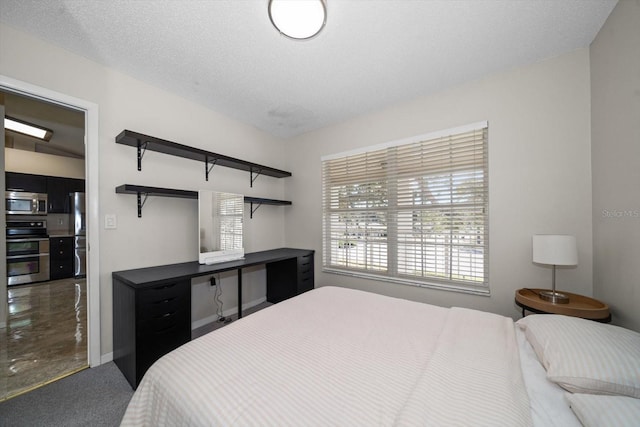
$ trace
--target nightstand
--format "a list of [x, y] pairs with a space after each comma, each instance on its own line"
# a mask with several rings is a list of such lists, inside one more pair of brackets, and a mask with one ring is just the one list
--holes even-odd
[[611, 316], [608, 305], [593, 298], [588, 297], [563, 291], [561, 292], [569, 297], [569, 303], [563, 304], [553, 303], [542, 300], [539, 296], [539, 292], [546, 290], [544, 289], [523, 288], [516, 291], [515, 296], [515, 303], [522, 308], [522, 315], [525, 316], [525, 310], [533, 313], [550, 314], [558, 314], [583, 318], [600, 322], [607, 323], [611, 321]]

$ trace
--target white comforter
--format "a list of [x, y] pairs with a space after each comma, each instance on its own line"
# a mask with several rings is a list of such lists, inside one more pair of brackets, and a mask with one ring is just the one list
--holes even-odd
[[429, 425], [517, 426], [531, 424], [529, 405], [522, 378], [512, 319], [467, 309], [449, 309], [342, 288], [322, 287], [253, 314], [185, 345], [160, 359], [147, 372], [128, 407], [121, 425], [172, 426], [352, 426]]

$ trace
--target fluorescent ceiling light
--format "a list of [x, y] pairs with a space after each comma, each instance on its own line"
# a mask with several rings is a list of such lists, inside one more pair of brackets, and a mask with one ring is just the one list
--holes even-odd
[[269, 0], [268, 10], [270, 19], [275, 28], [282, 34], [292, 39], [301, 40], [309, 39], [317, 35], [322, 29], [326, 22], [326, 5], [325, 0]]
[[8, 130], [47, 141], [51, 139], [53, 131], [13, 118], [5, 116], [4, 122], [4, 126], [6, 130]]

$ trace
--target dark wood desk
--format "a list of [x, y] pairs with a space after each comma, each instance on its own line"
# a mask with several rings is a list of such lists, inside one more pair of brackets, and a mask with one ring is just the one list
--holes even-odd
[[191, 278], [236, 270], [238, 275], [238, 318], [242, 318], [242, 268], [266, 264], [267, 274], [267, 301], [276, 303], [314, 288], [314, 251], [288, 248], [277, 249], [245, 254], [244, 259], [209, 265], [201, 265], [197, 261], [113, 272], [113, 348], [114, 361], [135, 390], [149, 366], [163, 355], [191, 340]]

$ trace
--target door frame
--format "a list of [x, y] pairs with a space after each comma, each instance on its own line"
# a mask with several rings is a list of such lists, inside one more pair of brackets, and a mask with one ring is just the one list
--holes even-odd
[[18, 94], [84, 112], [85, 122], [85, 178], [87, 183], [86, 192], [87, 250], [87, 308], [88, 360], [90, 367], [101, 365], [100, 291], [99, 240], [99, 150], [99, 109], [98, 104], [5, 76], [0, 74], [0, 89], [4, 91]]

